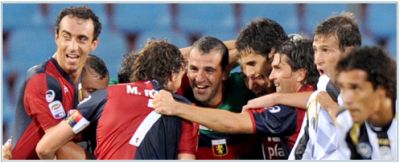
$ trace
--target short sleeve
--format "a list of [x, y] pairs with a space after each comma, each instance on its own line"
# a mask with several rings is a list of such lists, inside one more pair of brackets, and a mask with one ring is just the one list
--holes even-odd
[[39, 123], [40, 127], [44, 130], [46, 130], [51, 127], [59, 123], [62, 119], [66, 117], [66, 113], [64, 107], [62, 103], [62, 92], [60, 87], [58, 83], [55, 79], [51, 77], [47, 77], [46, 74], [40, 74], [31, 78], [28, 82], [25, 88], [24, 93], [24, 101], [26, 110], [29, 115]]

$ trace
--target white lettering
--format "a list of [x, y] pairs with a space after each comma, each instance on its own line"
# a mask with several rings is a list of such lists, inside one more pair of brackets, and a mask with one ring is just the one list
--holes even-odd
[[267, 148], [269, 155], [269, 159], [274, 159], [274, 157], [279, 157], [281, 158], [285, 156], [284, 149], [282, 147], [278, 147], [278, 144], [275, 144], [274, 147], [267, 147]]
[[154, 90], [146, 90], [145, 88], [144, 93], [145, 91], [145, 96], [149, 97], [154, 98], [154, 95], [156, 91]]
[[127, 85], [126, 89], [127, 87], [127, 94], [131, 94], [140, 95], [139, 91], [138, 93], [138, 88], [134, 86], [133, 87], [129, 85]]

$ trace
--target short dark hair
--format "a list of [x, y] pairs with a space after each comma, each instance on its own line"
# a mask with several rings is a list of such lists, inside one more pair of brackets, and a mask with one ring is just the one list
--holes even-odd
[[361, 70], [367, 73], [367, 80], [371, 82], [374, 89], [379, 87], [383, 87], [387, 92], [387, 96], [393, 99], [396, 99], [396, 92], [397, 88], [396, 81], [396, 63], [385, 51], [378, 47], [372, 47], [368, 46], [352, 50], [349, 55], [340, 60], [336, 68], [339, 74], [340, 72], [354, 70], [356, 69]]
[[149, 40], [146, 44], [144, 48], [140, 51], [134, 63], [133, 67], [133, 73], [130, 78], [132, 82], [144, 80], [157, 80], [161, 87], [164, 87], [167, 83], [169, 78], [172, 73], [177, 73], [184, 69], [186, 63], [179, 49], [175, 46], [169, 43], [165, 40]]
[[315, 31], [315, 35], [333, 36], [337, 36], [339, 43], [339, 47], [343, 52], [345, 48], [345, 47], [349, 47], [353, 46], [357, 47], [361, 46], [361, 34], [359, 30], [358, 24], [356, 22], [353, 14], [349, 12], [344, 12], [340, 14], [341, 15], [331, 17], [327, 19], [322, 22], [317, 26]]
[[297, 40], [293, 39], [290, 40], [285, 42], [278, 48], [277, 53], [281, 53], [279, 54], [287, 56], [288, 60], [288, 64], [290, 65], [291, 69], [295, 71], [301, 69], [305, 69], [307, 73], [307, 75], [303, 84], [309, 84], [314, 85], [318, 82], [319, 74], [315, 64], [314, 63], [314, 54], [312, 46], [312, 42], [313, 41], [301, 38]]
[[272, 48], [278, 48], [284, 41], [289, 40], [286, 33], [280, 24], [273, 20], [266, 18], [258, 18], [251, 22], [242, 30], [236, 40], [236, 47], [239, 52], [239, 54], [243, 54], [243, 51], [248, 50], [252, 50], [257, 53], [261, 54], [268, 59], [268, 55], [271, 51]]
[[94, 29], [94, 35], [93, 40], [97, 40], [101, 32], [102, 26], [99, 20], [99, 19], [89, 7], [85, 6], [80, 6], [72, 7], [74, 6], [63, 9], [62, 11], [61, 11], [57, 18], [55, 26], [56, 30], [57, 35], [58, 34], [60, 27], [60, 23], [63, 18], [68, 15], [83, 19], [90, 19], [93, 21]]
[[132, 68], [134, 64], [136, 57], [137, 59], [138, 54], [133, 51], [131, 51], [129, 52], [123, 56], [123, 60], [122, 61], [121, 66], [118, 73], [118, 82], [121, 83], [127, 83], [131, 82], [130, 79], [131, 74], [133, 73], [133, 69]]
[[83, 71], [83, 72], [86, 71], [87, 68], [90, 68], [94, 70], [100, 77], [100, 79], [102, 79], [110, 75], [106, 66], [106, 65], [102, 59], [95, 55], [91, 54], [90, 54], [87, 59], [84, 66]]
[[192, 47], [191, 51], [192, 50], [195, 48], [204, 53], [208, 53], [212, 50], [214, 49], [218, 50], [222, 54], [222, 58], [220, 64], [222, 68], [222, 70], [225, 70], [229, 62], [229, 52], [227, 48], [224, 43], [220, 40], [214, 37], [209, 36], [205, 36], [203, 37], [202, 37], [193, 43]]

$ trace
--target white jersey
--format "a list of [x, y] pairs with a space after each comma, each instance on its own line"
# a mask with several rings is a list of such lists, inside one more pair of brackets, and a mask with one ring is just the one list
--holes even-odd
[[322, 75], [319, 79], [317, 86], [318, 90], [312, 93], [307, 103], [307, 111], [303, 121], [302, 128], [297, 139], [295, 144], [289, 156], [289, 160], [301, 159], [304, 160], [336, 160], [341, 157], [339, 157], [337, 152], [338, 144], [338, 138], [336, 134], [337, 129], [333, 120], [327, 111], [321, 107], [317, 99], [317, 96], [320, 91], [326, 91], [326, 87], [328, 86], [329, 80], [328, 76]]
[[[390, 148], [384, 147], [380, 147], [378, 141], [377, 133], [373, 131], [372, 126], [367, 123], [364, 123], [365, 127], [365, 130], [367, 134], [366, 139], [367, 137], [367, 143], [362, 142], [355, 146], [354, 146], [358, 152], [360, 156], [365, 158], [369, 158], [373, 160], [392, 160], [390, 161], [398, 160], [398, 155], [397, 142], [398, 144], [397, 118], [394, 118], [390, 126], [387, 131], [387, 135], [390, 142]], [[346, 139], [353, 125], [352, 121], [348, 121], [349, 117], [351, 118], [349, 111], [345, 111], [339, 114], [337, 119], [338, 133], [338, 137], [340, 141], [339, 144], [338, 151], [340, 158], [338, 159], [351, 160], [351, 155], [350, 144]], [[358, 132], [358, 137], [360, 137], [360, 132]]]

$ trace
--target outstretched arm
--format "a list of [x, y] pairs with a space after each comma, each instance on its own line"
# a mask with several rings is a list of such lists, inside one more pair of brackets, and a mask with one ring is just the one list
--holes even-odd
[[301, 92], [297, 93], [274, 93], [262, 96], [248, 101], [248, 103], [244, 106], [243, 107], [243, 111], [248, 109], [255, 108], [269, 107], [280, 104], [298, 108], [306, 108], [307, 102], [312, 92]]
[[174, 115], [194, 122], [199, 123], [211, 129], [219, 132], [232, 133], [255, 133], [253, 126], [250, 115], [247, 113], [235, 113], [224, 110], [217, 109], [213, 108], [206, 108], [180, 103], [175, 101], [170, 93], [162, 89], [158, 94], [156, 94], [153, 100], [153, 106], [157, 112], [167, 115]]

